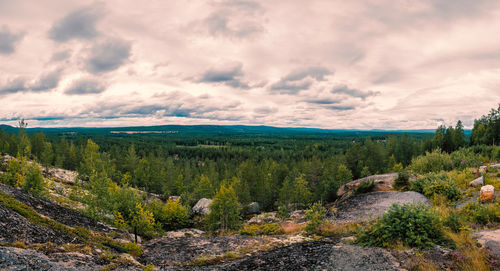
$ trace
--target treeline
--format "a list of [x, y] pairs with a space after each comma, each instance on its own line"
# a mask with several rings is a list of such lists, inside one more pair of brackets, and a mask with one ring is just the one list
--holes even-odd
[[[378, 133], [365, 137], [345, 137], [325, 134], [317, 135], [271, 136], [207, 136], [186, 137], [184, 141], [182, 135], [154, 135], [148, 134], [111, 136], [107, 134], [94, 135], [91, 140], [85, 135], [57, 135], [40, 132], [27, 135], [24, 122], [17, 133], [10, 133], [0, 130], [0, 152], [35, 160], [47, 167], [55, 166], [78, 171], [82, 179], [89, 181], [93, 171], [105, 172], [106, 178], [118, 185], [123, 185], [125, 175], [127, 185], [167, 197], [172, 195], [181, 196], [184, 205], [193, 206], [201, 197], [212, 198], [222, 185], [232, 185], [242, 205], [256, 201], [265, 210], [275, 209], [281, 205], [293, 203], [306, 205], [315, 201], [328, 202], [335, 200], [337, 189], [346, 182], [369, 175], [394, 171], [408, 166], [414, 157], [439, 149], [450, 153], [465, 146], [483, 144], [483, 139], [492, 143], [498, 136], [499, 109], [476, 121], [469, 143], [465, 136], [462, 123], [458, 122], [455, 127], [439, 127], [434, 134], [384, 134]], [[97, 153], [99, 157], [99, 170], [93, 160]]]

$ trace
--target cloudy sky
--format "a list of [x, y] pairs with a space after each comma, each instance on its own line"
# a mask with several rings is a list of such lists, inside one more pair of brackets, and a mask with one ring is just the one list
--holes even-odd
[[440, 124], [450, 125], [461, 119], [467, 126], [500, 103], [500, 1], [494, 0], [380, 0], [268, 1], [236, 0], [134, 1], [0, 0], [0, 123], [13, 124], [21, 117], [27, 119], [31, 126], [123, 126], [177, 124], [238, 124], [307, 127], [373, 129], [408, 129], [435, 128]]

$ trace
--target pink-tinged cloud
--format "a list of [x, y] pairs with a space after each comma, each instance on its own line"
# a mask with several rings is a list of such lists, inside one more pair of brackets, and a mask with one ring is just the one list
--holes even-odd
[[500, 27], [500, 2], [492, 0], [354, 1], [326, 0], [297, 1], [212, 0], [200, 1], [146, 1], [140, 4], [135, 1], [77, 1], [51, 0], [36, 2], [26, 0], [0, 1], [0, 122], [14, 125], [16, 118], [25, 117], [35, 126], [109, 126], [160, 124], [241, 124], [332, 128], [387, 129], [434, 128], [441, 124], [452, 125], [460, 118], [469, 128], [474, 119], [486, 113], [500, 102], [500, 40], [495, 38]]

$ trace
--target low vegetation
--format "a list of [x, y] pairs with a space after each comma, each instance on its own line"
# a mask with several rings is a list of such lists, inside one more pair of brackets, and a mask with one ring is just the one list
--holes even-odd
[[443, 232], [442, 223], [438, 214], [429, 207], [424, 205], [393, 205], [378, 221], [364, 230], [362, 230], [358, 236], [357, 243], [364, 245], [390, 247], [399, 243], [409, 247], [416, 247], [422, 249], [428, 248], [438, 244], [444, 245], [448, 243]]

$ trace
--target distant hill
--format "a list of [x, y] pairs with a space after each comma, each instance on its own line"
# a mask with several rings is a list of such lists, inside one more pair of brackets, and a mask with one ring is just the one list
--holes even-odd
[[[71, 134], [75, 133], [82, 134], [107, 134], [109, 133], [118, 134], [122, 133], [127, 134], [179, 134], [194, 135], [198, 134], [211, 135], [226, 135], [249, 134], [346, 134], [344, 133], [357, 135], [372, 134], [383, 134], [392, 133], [396, 134], [403, 133], [434, 133], [436, 129], [400, 130], [384, 130], [380, 129], [368, 130], [344, 129], [333, 129], [284, 127], [262, 126], [234, 125], [162, 125], [160, 126], [143, 126], [121, 127], [105, 127], [101, 128], [87, 127], [46, 128], [27, 128], [27, 132], [30, 133], [41, 131], [45, 133]], [[0, 125], [0, 129], [9, 132], [15, 132], [19, 128], [7, 125]], [[471, 130], [464, 130], [466, 136], [470, 135]]]

